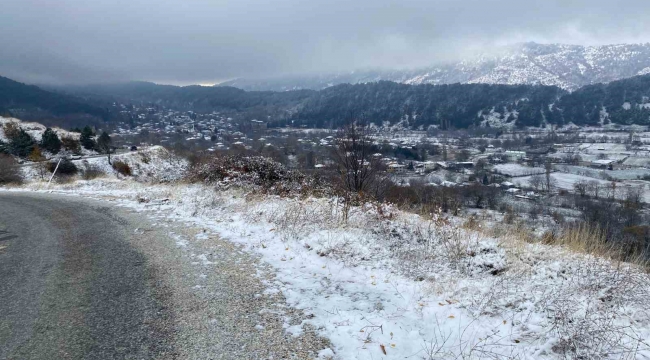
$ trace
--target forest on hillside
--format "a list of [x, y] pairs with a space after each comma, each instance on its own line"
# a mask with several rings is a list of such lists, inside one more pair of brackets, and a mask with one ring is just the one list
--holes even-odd
[[505, 123], [513, 122], [519, 127], [573, 124], [580, 125], [595, 125], [606, 123], [650, 125], [650, 74], [603, 84], [589, 85], [570, 93], [555, 86], [527, 85], [454, 84], [446, 85], [409, 85], [385, 81], [353, 85], [345, 84], [330, 87], [319, 91], [305, 90], [279, 92], [265, 91], [246, 91], [231, 87], [175, 86], [138, 82], [49, 88], [50, 91], [0, 78], [0, 111], [13, 114], [17, 111], [38, 114], [50, 114], [62, 121], [67, 117], [81, 116], [115, 122], [121, 118], [109, 110], [111, 103], [147, 105], [182, 111], [233, 111], [242, 116], [268, 120], [270, 127], [292, 126], [335, 128], [352, 119], [360, 119], [380, 125], [386, 122], [417, 128], [434, 125], [443, 129], [479, 126], [486, 116], [497, 117]]

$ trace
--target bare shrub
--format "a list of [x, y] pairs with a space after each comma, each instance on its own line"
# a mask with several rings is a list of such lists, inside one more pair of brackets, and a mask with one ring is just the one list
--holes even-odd
[[84, 166], [82, 170], [82, 178], [85, 180], [91, 180], [104, 176], [105, 174], [100, 168], [94, 165], [89, 164], [88, 162], [84, 162]]
[[81, 152], [81, 146], [79, 141], [71, 137], [68, 137], [65, 136], [61, 137], [61, 143], [64, 149], [71, 152], [75, 154], [80, 154]]
[[13, 157], [4, 154], [0, 154], [0, 184], [20, 184], [23, 180], [21, 172], [17, 162]]
[[473, 215], [472, 215], [463, 223], [462, 227], [469, 230], [477, 231], [481, 229], [482, 225], [477, 216]]
[[112, 162], [112, 168], [120, 174], [126, 176], [130, 176], [132, 175], [132, 171], [129, 165], [126, 163], [122, 161], [117, 160]]
[[233, 185], [254, 187], [269, 192], [280, 194], [327, 191], [327, 187], [320, 177], [314, 176], [307, 176], [297, 171], [286, 169], [283, 165], [268, 158], [257, 156], [224, 155], [198, 161], [190, 167], [187, 178], [191, 182], [200, 182], [227, 188]]
[[558, 339], [551, 349], [565, 358], [584, 359], [600, 359], [609, 358], [612, 353], [618, 358], [636, 358], [637, 352], [650, 349], [650, 344], [642, 335], [638, 335], [631, 325], [622, 324], [618, 319], [627, 317], [625, 307], [634, 304], [644, 306], [648, 295], [647, 278], [637, 271], [629, 267], [612, 268], [610, 264], [595, 260], [576, 263], [575, 273], [564, 285], [549, 292], [544, 301], [538, 304], [548, 315], [553, 335]]
[[144, 152], [140, 152], [140, 156], [141, 160], [144, 164], [149, 164], [151, 160], [151, 156], [148, 153]]

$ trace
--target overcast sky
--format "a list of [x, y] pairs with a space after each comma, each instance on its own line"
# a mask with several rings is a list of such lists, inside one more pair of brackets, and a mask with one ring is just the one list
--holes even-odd
[[2, 0], [0, 15], [0, 75], [32, 83], [53, 83], [143, 80], [172, 84], [213, 83], [237, 77], [262, 77], [294, 73], [344, 71], [369, 68], [413, 68], [472, 54], [491, 46], [527, 41], [569, 43], [587, 45], [617, 43], [650, 42], [650, 0], [281, 0]]

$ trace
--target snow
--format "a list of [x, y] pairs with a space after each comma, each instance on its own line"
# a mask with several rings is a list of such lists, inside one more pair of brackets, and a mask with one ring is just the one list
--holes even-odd
[[[626, 180], [634, 180], [646, 176], [650, 176], [650, 169], [635, 169], [613, 170], [598, 169], [580, 166], [563, 165], [556, 167], [560, 170], [564, 172], [595, 178], [607, 179]], [[650, 162], [650, 159], [646, 160]]]
[[[574, 190], [574, 184], [578, 182], [585, 182], [594, 181], [598, 182], [601, 186], [608, 186], [610, 183], [610, 181], [579, 175], [572, 174], [566, 173], [555, 173], [551, 174], [552, 181], [557, 188], [567, 190]], [[531, 176], [514, 179], [513, 182], [519, 186], [529, 187]]]
[[[561, 172], [551, 173], [552, 182], [554, 187], [572, 192], [574, 191], [574, 185], [579, 182], [588, 183], [593, 182], [597, 183], [603, 188], [611, 188], [611, 183], [613, 182], [594, 177]], [[642, 201], [650, 204], [650, 187], [646, 181], [634, 180], [624, 180], [626, 181], [619, 182], [617, 186], [616, 198], [620, 199], [624, 199], [626, 195], [626, 189], [629, 187], [640, 187], [642, 192]], [[530, 182], [531, 176], [515, 178], [513, 181], [517, 186], [524, 187], [531, 187]], [[560, 169], [564, 169], [563, 165]]]
[[[18, 124], [20, 128], [21, 128], [31, 135], [36, 141], [40, 141], [43, 133], [47, 127], [39, 123], [33, 122], [25, 122], [15, 118], [8, 118], [0, 116], [0, 140], [7, 141], [7, 139], [2, 128], [4, 124], [11, 122]], [[51, 129], [60, 137], [70, 137], [78, 140], [80, 135], [79, 133], [76, 133], [55, 127]]]
[[[164, 182], [175, 181], [181, 179], [188, 165], [185, 159], [179, 158], [161, 146], [153, 146], [136, 151], [127, 153], [111, 155], [112, 162], [121, 161], [129, 165], [132, 172], [132, 178], [139, 181]], [[125, 178], [117, 172], [108, 161], [108, 155], [100, 155], [72, 161], [78, 169], [82, 170], [88, 167], [95, 169], [112, 178]], [[22, 166], [24, 176], [28, 180], [36, 180], [40, 179], [37, 169], [33, 166]]]
[[521, 176], [526, 176], [530, 175], [541, 174], [545, 172], [545, 168], [533, 167], [529, 167], [518, 164], [512, 163], [505, 164], [498, 164], [493, 167], [494, 172], [508, 176], [514, 177]]
[[[35, 141], [39, 142], [41, 141], [43, 132], [48, 128], [40, 123], [23, 121], [15, 118], [9, 118], [0, 116], [0, 140], [5, 142], [8, 140], [4, 133], [3, 126], [7, 123], [15, 123], [32, 137]], [[60, 138], [67, 137], [79, 140], [81, 134], [54, 127], [52, 129]], [[81, 149], [82, 155], [91, 155], [96, 154], [96, 152], [82, 148]]]
[[[141, 211], [160, 222], [166, 218], [180, 220], [215, 233], [257, 255], [277, 271], [277, 280], [266, 284], [269, 292], [282, 291], [289, 305], [311, 315], [305, 321], [331, 340], [332, 346], [319, 352], [319, 358], [350, 359], [410, 358], [415, 359], [451, 358], [486, 358], [563, 359], [558, 349], [576, 343], [583, 358], [593, 358], [608, 352], [615, 354], [623, 346], [639, 346], [636, 358], [647, 358], [650, 354], [647, 345], [633, 340], [650, 338], [650, 315], [647, 301], [649, 277], [634, 267], [569, 252], [557, 247], [525, 243], [514, 238], [495, 239], [457, 226], [460, 220], [436, 214], [426, 217], [402, 212], [390, 206], [371, 205], [351, 208], [345, 222], [342, 206], [335, 199], [323, 198], [293, 199], [249, 193], [245, 188], [221, 191], [202, 185], [140, 183], [109, 178], [54, 186], [56, 192], [111, 199], [118, 204]], [[287, 324], [286, 331], [299, 334], [303, 327]], [[210, 241], [206, 239], [185, 239], [184, 241]], [[583, 332], [599, 336], [583, 337]], [[605, 337], [609, 342], [597, 342]], [[179, 240], [178, 246], [188, 245]]]

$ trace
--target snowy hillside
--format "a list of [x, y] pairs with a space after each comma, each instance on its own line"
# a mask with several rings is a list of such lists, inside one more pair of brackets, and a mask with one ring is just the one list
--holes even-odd
[[532, 84], [555, 85], [568, 90], [574, 90], [585, 85], [616, 80], [633, 76], [650, 73], [650, 44], [634, 44], [595, 46], [587, 46], [552, 44], [539, 44], [531, 42], [505, 47], [496, 51], [499, 55], [480, 55], [456, 63], [415, 70], [398, 70], [358, 71], [328, 75], [280, 77], [271, 79], [237, 79], [220, 84], [237, 87], [247, 90], [269, 90], [320, 89], [342, 83], [361, 83], [385, 80], [411, 84], [489, 83], [494, 84]]
[[[22, 129], [24, 130], [37, 141], [41, 141], [42, 134], [45, 131], [47, 127], [39, 123], [35, 122], [25, 122], [21, 120], [14, 118], [9, 118], [0, 116], [0, 141], [7, 141], [7, 139], [2, 128], [4, 124], [12, 122], [18, 125]], [[59, 137], [68, 137], [73, 139], [78, 140], [80, 135], [79, 133], [72, 132], [62, 129], [54, 127], [53, 130]]]

